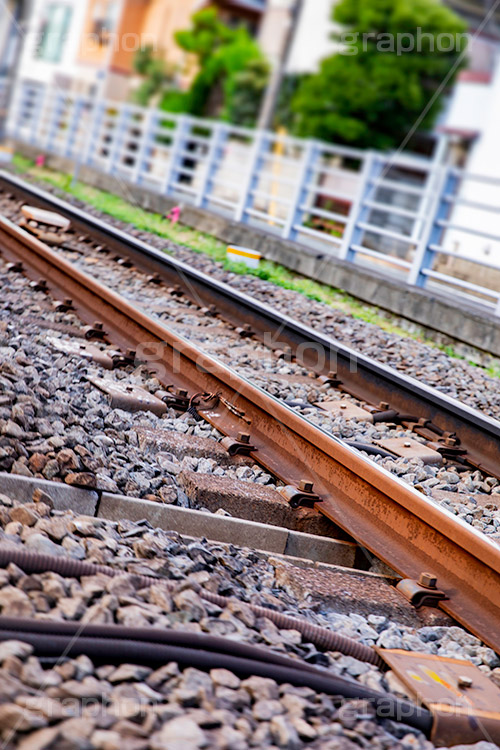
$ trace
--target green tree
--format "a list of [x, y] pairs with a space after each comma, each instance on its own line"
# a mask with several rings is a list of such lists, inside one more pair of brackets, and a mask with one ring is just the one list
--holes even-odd
[[385, 149], [398, 145], [411, 129], [424, 110], [429, 107], [419, 125], [421, 130], [432, 128], [440, 108], [440, 86], [451, 83], [460, 65], [453, 68], [466, 45], [465, 25], [456, 15], [437, 0], [340, 0], [333, 12], [333, 20], [350, 30], [337, 38], [345, 45], [342, 51], [322, 60], [319, 72], [304, 79], [292, 101], [292, 108], [296, 114], [295, 127], [297, 134], [359, 146]]
[[259, 104], [267, 83], [269, 67], [260, 49], [245, 27], [231, 28], [225, 25], [218, 17], [215, 9], [211, 8], [196, 13], [193, 17], [191, 29], [177, 32], [176, 37], [177, 44], [183, 49], [196, 57], [199, 71], [195, 77], [189, 90], [183, 94], [179, 92], [170, 92], [165, 95], [161, 105], [163, 109], [176, 112], [181, 111], [200, 116], [211, 115], [237, 124], [250, 125], [254, 123], [258, 113]]
[[159, 95], [173, 79], [173, 72], [163, 58], [155, 54], [153, 47], [149, 45], [138, 50], [134, 57], [133, 64], [134, 69], [143, 79], [140, 85], [133, 93], [133, 98], [135, 102], [143, 106], [148, 105], [153, 97]]

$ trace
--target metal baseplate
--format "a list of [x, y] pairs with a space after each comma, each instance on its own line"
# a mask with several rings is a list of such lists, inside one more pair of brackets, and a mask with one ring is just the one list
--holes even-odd
[[428, 708], [434, 717], [431, 740], [437, 746], [469, 745], [484, 740], [495, 743], [500, 743], [500, 688], [473, 664], [467, 661], [396, 649], [377, 648], [377, 653], [392, 671], [408, 692], [409, 697]]

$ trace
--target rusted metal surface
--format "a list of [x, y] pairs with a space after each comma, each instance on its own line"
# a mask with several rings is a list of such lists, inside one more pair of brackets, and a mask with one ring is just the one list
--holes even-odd
[[472, 663], [462, 660], [399, 650], [388, 650], [377, 648], [378, 653], [408, 690], [411, 697], [429, 708], [433, 714], [434, 720], [431, 738], [436, 746], [469, 745], [488, 738], [489, 742], [500, 743], [500, 688], [496, 685]]
[[399, 582], [396, 587], [403, 596], [414, 606], [418, 609], [423, 606], [437, 607], [439, 603], [447, 599], [446, 593], [437, 588], [437, 579], [432, 574], [422, 573], [418, 581], [411, 579], [404, 579]]
[[286, 485], [278, 489], [279, 493], [285, 498], [292, 508], [297, 508], [301, 506], [310, 507], [315, 507], [316, 504], [322, 502], [321, 498], [313, 491], [313, 482], [302, 480], [298, 487], [291, 485]]
[[111, 370], [114, 366], [112, 357], [105, 351], [94, 345], [76, 340], [66, 340], [48, 336], [46, 339], [47, 343], [56, 350], [67, 354], [81, 357], [85, 359], [89, 359], [96, 362], [105, 368]]
[[422, 460], [424, 464], [435, 464], [439, 465], [443, 463], [443, 458], [441, 454], [428, 446], [417, 441], [406, 437], [402, 438], [393, 438], [374, 441], [377, 445], [399, 457], [408, 458], [418, 458]]
[[112, 407], [132, 412], [141, 411], [150, 411], [159, 416], [167, 412], [167, 407], [165, 403], [144, 389], [138, 386], [98, 377], [89, 377], [88, 379], [91, 383], [111, 397], [110, 403]]
[[132, 307], [126, 300], [75, 268], [37, 240], [6, 220], [0, 219], [0, 247], [7, 260], [22, 261], [30, 278], [46, 278], [52, 294], [71, 296], [78, 312], [84, 320], [94, 320], [97, 310], [110, 339], [116, 345], [141, 350], [141, 359], [147, 359], [146, 350], [149, 345], [152, 355], [150, 367], [162, 381], [187, 390], [193, 398], [200, 393], [211, 394], [205, 408], [197, 407], [203, 417], [224, 434], [235, 438], [241, 432], [250, 432], [256, 449], [251, 457], [285, 483], [297, 486], [304, 477], [314, 482], [314, 489], [322, 501], [314, 506], [405, 578], [417, 578], [424, 569], [437, 576], [441, 588], [449, 598], [440, 606], [496, 650], [500, 650], [500, 550], [495, 543], [418, 492], [303, 418], [279, 401], [173, 332], [161, 322]]

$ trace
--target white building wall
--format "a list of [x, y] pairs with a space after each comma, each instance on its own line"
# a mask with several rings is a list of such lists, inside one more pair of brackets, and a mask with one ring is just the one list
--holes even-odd
[[[500, 85], [500, 51], [497, 56], [493, 77], [490, 83], [457, 82], [444, 125], [449, 130], [475, 131], [477, 134], [471, 146], [465, 166], [465, 171], [498, 180], [498, 184], [471, 180], [463, 180], [458, 191], [461, 198], [495, 207], [496, 211], [487, 211], [459, 205], [452, 212], [451, 219], [454, 223], [493, 234], [500, 234]], [[491, 239], [449, 229], [444, 239], [444, 245], [459, 256], [467, 256], [500, 266], [500, 242]]]
[[63, 46], [61, 60], [55, 63], [37, 59], [36, 52], [40, 37], [40, 30], [45, 6], [48, 4], [48, 0], [33, 0], [33, 10], [30, 16], [18, 74], [19, 79], [28, 79], [53, 86], [56, 79], [67, 79], [75, 84], [76, 89], [82, 89], [77, 93], [88, 93], [84, 90], [98, 81], [98, 71], [94, 66], [82, 64], [78, 59], [81, 37], [87, 6], [86, 0], [63, 0], [66, 5], [71, 8], [72, 13], [66, 38]]
[[286, 73], [291, 74], [299, 74], [313, 72], [317, 70], [322, 59], [334, 53], [338, 49], [338, 45], [331, 38], [332, 33], [340, 28], [331, 19], [335, 0], [304, 0], [299, 18], [295, 35], [288, 59]]

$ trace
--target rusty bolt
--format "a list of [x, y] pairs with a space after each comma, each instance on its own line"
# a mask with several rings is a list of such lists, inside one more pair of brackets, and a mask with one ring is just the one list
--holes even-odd
[[457, 682], [458, 687], [464, 689], [470, 688], [472, 686], [473, 682], [472, 678], [468, 676], [459, 676]]
[[177, 395], [180, 397], [185, 398], [188, 396], [188, 392], [186, 389], [182, 389], [180, 387], [177, 391]]
[[303, 492], [310, 493], [314, 492], [313, 491], [313, 482], [306, 480], [302, 479], [299, 484], [298, 489]]
[[379, 404], [379, 409], [385, 411], [389, 409], [389, 404], [390, 403], [381, 401]]
[[329, 371], [328, 373], [328, 377], [329, 379], [333, 379], [337, 378], [337, 372], [335, 371]]
[[420, 575], [418, 583], [423, 587], [435, 589], [437, 584], [437, 577], [432, 574], [427, 572], [424, 572]]
[[250, 443], [250, 434], [241, 432], [237, 434], [237, 441], [241, 443], [248, 444]]
[[93, 328], [96, 330], [103, 330], [103, 323], [100, 321], [95, 321], [93, 325]]

